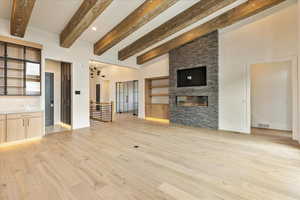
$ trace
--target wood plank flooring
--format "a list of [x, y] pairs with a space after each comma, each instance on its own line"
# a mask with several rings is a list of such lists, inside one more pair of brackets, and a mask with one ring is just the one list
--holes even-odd
[[251, 136], [226, 132], [169, 125], [128, 118], [122, 118], [113, 123], [102, 123], [96, 124], [92, 127], [71, 132], [56, 133], [48, 136], [39, 141], [8, 147], [0, 147], [0, 200], [198, 200], [300, 200], [300, 149], [298, 143], [294, 142], [286, 135], [263, 134], [261, 131]]

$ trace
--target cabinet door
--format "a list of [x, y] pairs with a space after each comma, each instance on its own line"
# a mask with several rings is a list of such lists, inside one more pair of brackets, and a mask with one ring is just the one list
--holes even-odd
[[34, 118], [30, 118], [26, 119], [27, 127], [27, 138], [33, 138], [42, 136], [42, 133], [43, 121], [41, 117], [38, 117]]
[[3, 143], [7, 142], [6, 141], [6, 124], [5, 120], [0, 120], [0, 144]]
[[22, 140], [26, 138], [26, 133], [25, 122], [23, 118], [19, 118], [21, 119], [8, 119], [7, 122], [7, 142], [11, 142], [19, 140]]

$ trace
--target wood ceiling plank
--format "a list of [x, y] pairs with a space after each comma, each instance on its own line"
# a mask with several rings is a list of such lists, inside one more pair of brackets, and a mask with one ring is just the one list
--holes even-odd
[[248, 1], [213, 19], [171, 40], [137, 57], [137, 64], [143, 64], [151, 60], [169, 52], [169, 51], [194, 40], [202, 36], [222, 28], [224, 28], [258, 13], [283, 2], [287, 0], [248, 0]]
[[36, 0], [13, 0], [11, 16], [10, 29], [11, 35], [23, 38], [25, 34], [27, 28], [32, 12]]
[[192, 6], [166, 22], [145, 35], [134, 42], [128, 46], [119, 51], [119, 60], [124, 60], [142, 51], [160, 41], [198, 21], [233, 3], [238, 0], [202, 0]]
[[60, 35], [60, 45], [63, 47], [68, 48], [72, 46], [72, 45], [81, 35], [95, 20], [112, 2], [114, 0], [85, 0], [73, 16], [69, 22]]
[[137, 30], [144, 25], [160, 14], [180, 0], [147, 0], [135, 10], [121, 22], [103, 37], [98, 41], [94, 45], [94, 52], [96, 55], [100, 55], [121, 41], [132, 33]]

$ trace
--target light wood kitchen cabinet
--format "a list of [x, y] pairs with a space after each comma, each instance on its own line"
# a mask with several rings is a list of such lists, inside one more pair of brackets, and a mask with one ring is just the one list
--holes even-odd
[[38, 137], [42, 135], [42, 130], [43, 126], [42, 128], [43, 121], [41, 117], [34, 117], [32, 118], [28, 118], [27, 121], [27, 138], [33, 138]]
[[0, 115], [0, 144], [5, 143], [6, 141], [6, 116], [4, 115]]
[[26, 132], [25, 123], [24, 119], [20, 118], [21, 119], [7, 119], [7, 142], [11, 142], [20, 140], [24, 140], [26, 137]]
[[7, 138], [6, 142], [11, 142], [23, 140], [32, 138], [41, 137], [43, 134], [42, 129], [43, 131], [43, 120], [42, 113], [37, 112], [35, 113], [23, 113], [11, 114], [7, 114], [6, 127], [6, 138]]

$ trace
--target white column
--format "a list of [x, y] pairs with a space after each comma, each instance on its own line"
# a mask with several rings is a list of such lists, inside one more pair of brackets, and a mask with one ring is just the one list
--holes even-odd
[[[300, 69], [299, 71], [300, 67], [300, 0], [298, 0], [298, 81], [300, 77]], [[300, 109], [298, 105], [298, 130], [297, 133], [294, 133], [294, 138], [300, 142]], [[299, 106], [300, 104], [300, 84], [299, 82], [298, 89], [298, 104]]]

